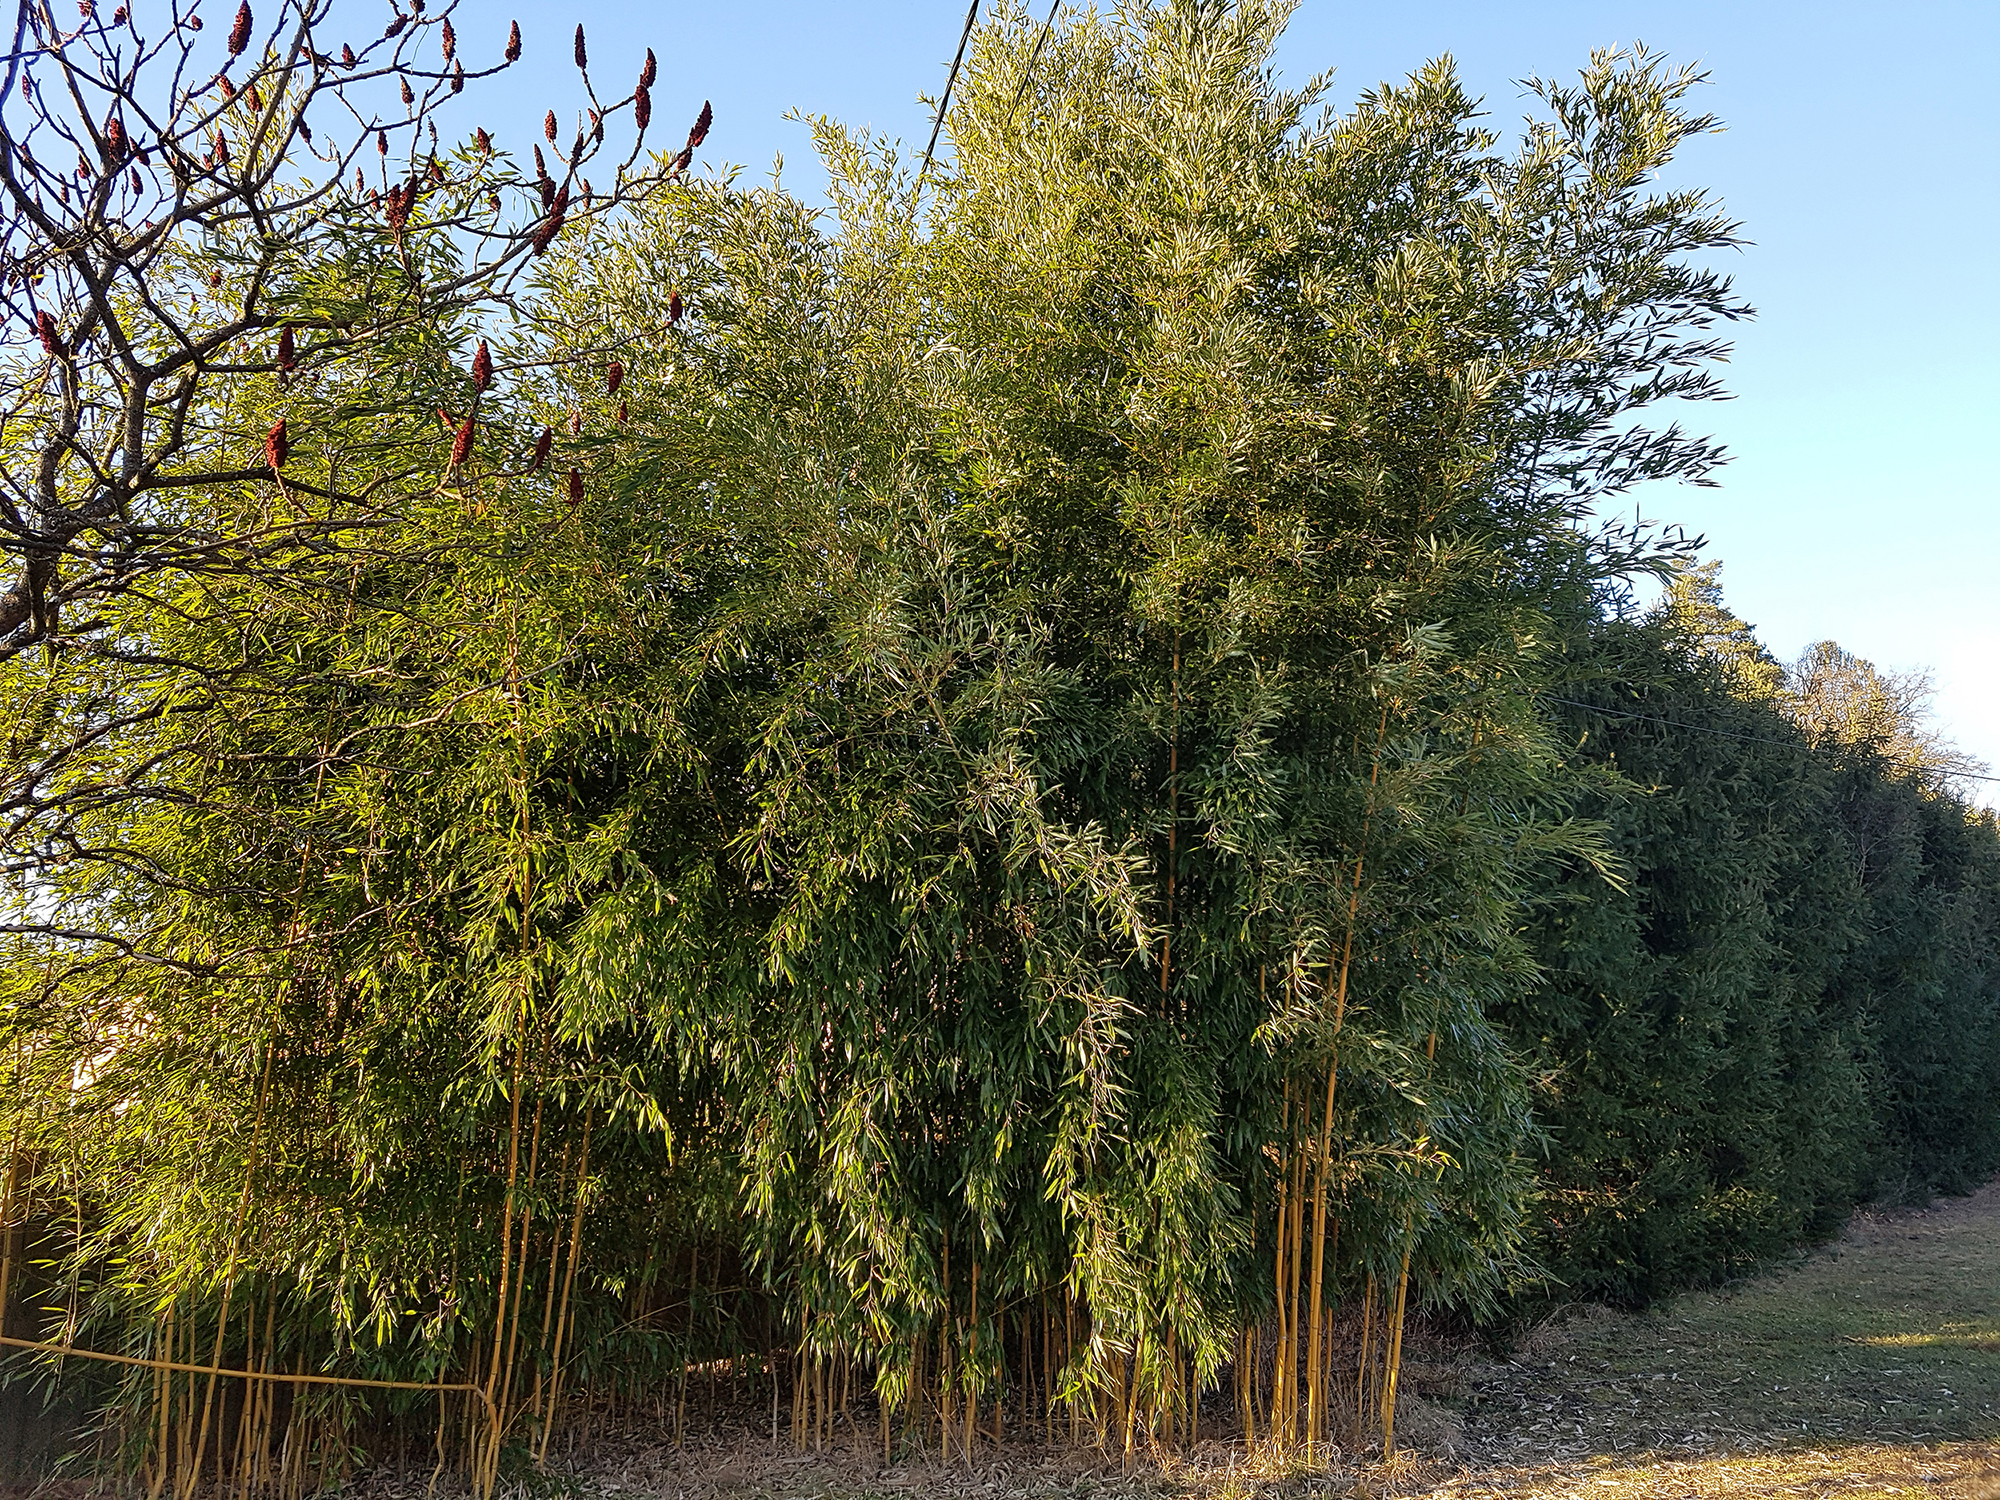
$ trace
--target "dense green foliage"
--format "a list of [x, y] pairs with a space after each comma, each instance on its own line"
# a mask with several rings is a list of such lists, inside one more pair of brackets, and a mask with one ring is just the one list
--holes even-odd
[[[1966, 1191], [2000, 1163], [2000, 854], [1991, 813], [1974, 814], [1944, 786], [1952, 759], [1921, 743], [1904, 686], [1823, 646], [1787, 675], [1721, 607], [1710, 569], [1682, 574], [1662, 608], [1645, 620], [1608, 620], [1579, 637], [1562, 710], [1585, 762], [1616, 769], [1630, 785], [1596, 803], [1634, 877], [1625, 892], [1580, 875], [1538, 925], [1544, 980], [1504, 1013], [1518, 1046], [1554, 1079], [1538, 1114], [1552, 1141], [1542, 1174], [1539, 1253], [1559, 1292], [1637, 1301], [1729, 1276], [1832, 1230], [1857, 1199]], [[1861, 719], [1826, 712], [1829, 670], [1846, 679], [1839, 700], [1873, 705]]]
[[[169, 576], [91, 623], [89, 640], [1, 666], [19, 808], [0, 1066], [13, 1199], [61, 1222], [61, 1338], [450, 1386], [451, 1396], [334, 1388], [286, 1410], [349, 1437], [398, 1418], [488, 1475], [506, 1443], [539, 1443], [592, 1399], [684, 1392], [689, 1363], [723, 1359], [814, 1435], [858, 1369], [914, 1441], [969, 1449], [983, 1410], [1018, 1397], [1116, 1443], [1175, 1439], [1195, 1392], [1233, 1364], [1244, 1417], [1280, 1441], [1348, 1438], [1394, 1408], [1394, 1344], [1407, 1302], [1489, 1314], [1548, 1270], [1575, 1291], [1644, 1298], [1819, 1234], [1862, 1192], [1959, 1186], [1993, 1161], [1996, 849], [1937, 781], [1810, 723], [1677, 618], [1613, 619], [1626, 579], [1671, 569], [1676, 549], [1593, 521], [1599, 501], [1649, 479], [1702, 480], [1721, 456], [1644, 409], [1712, 394], [1713, 326], [1745, 311], [1700, 255], [1735, 238], [1705, 197], [1654, 185], [1676, 147], [1712, 122], [1683, 108], [1695, 80], [1646, 55], [1602, 55], [1509, 153], [1442, 63], [1325, 120], [1267, 71], [1282, 8], [1186, 2], [1066, 23], [1020, 94], [1034, 29], [1015, 16], [981, 32], [951, 121], [958, 154], [919, 213], [892, 151], [822, 124], [838, 213], [819, 217], [780, 191], [688, 184], [558, 244], [511, 324], [431, 326], [336, 372], [233, 386], [218, 431], [291, 423], [294, 476], [373, 466], [381, 482], [352, 532], [230, 578]], [[482, 397], [479, 444], [461, 465], [430, 414], [469, 403], [468, 346], [483, 332], [513, 378]], [[152, 1376], [130, 1378], [105, 1441], [136, 1466], [167, 1429]], [[186, 503], [272, 512], [311, 501], [255, 478]], [[1331, 1322], [1352, 1307], [1390, 1334], [1333, 1369]], [[1755, 738], [1738, 742], [1614, 716], [1624, 709]]]

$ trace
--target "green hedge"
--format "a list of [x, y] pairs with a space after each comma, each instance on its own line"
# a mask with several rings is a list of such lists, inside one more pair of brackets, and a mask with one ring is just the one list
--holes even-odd
[[1730, 1277], [1837, 1228], [1856, 1201], [1967, 1191], [2000, 1163], [2000, 850], [1992, 814], [1968, 807], [1934, 771], [1898, 762], [1894, 747], [1813, 736], [1770, 673], [1747, 673], [1669, 608], [1652, 618], [1595, 623], [1573, 645], [1574, 681], [1557, 699], [1582, 763], [1616, 774], [1585, 810], [1603, 819], [1632, 874], [1622, 891], [1581, 869], [1551, 894], [1534, 927], [1546, 982], [1506, 1008], [1515, 1042], [1544, 1081], [1539, 1114], [1547, 1135], [1533, 1251], [1551, 1279], [1533, 1295], [1599, 1297], [1630, 1304]]

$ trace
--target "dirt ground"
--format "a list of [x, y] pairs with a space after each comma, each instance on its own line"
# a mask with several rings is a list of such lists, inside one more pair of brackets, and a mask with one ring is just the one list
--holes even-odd
[[1398, 1409], [1408, 1449], [1395, 1463], [1277, 1464], [1245, 1454], [1240, 1442], [1206, 1441], [1187, 1459], [1136, 1473], [1016, 1442], [994, 1451], [975, 1470], [880, 1464], [879, 1451], [858, 1430], [841, 1452], [808, 1456], [776, 1452], [747, 1432], [690, 1437], [684, 1448], [637, 1433], [595, 1444], [560, 1473], [523, 1483], [524, 1497], [568, 1495], [578, 1500], [848, 1500], [925, 1495], [964, 1500], [1360, 1500], [1872, 1500], [1900, 1497], [2000, 1500], [2000, 1182], [1921, 1212], [1859, 1217], [1836, 1245], [1720, 1293], [1686, 1296], [1642, 1316], [1587, 1311], [1534, 1330], [1503, 1360], [1438, 1345], [1414, 1351], [1406, 1370], [1418, 1394]]

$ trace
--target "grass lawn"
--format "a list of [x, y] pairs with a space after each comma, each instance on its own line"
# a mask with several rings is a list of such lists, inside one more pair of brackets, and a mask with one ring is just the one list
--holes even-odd
[[1431, 1491], [1440, 1496], [1497, 1493], [1615, 1496], [2000, 1495], [2000, 1183], [1968, 1199], [1947, 1202], [1923, 1213], [1857, 1219], [1841, 1242], [1799, 1263], [1720, 1293], [1680, 1298], [1653, 1313], [1629, 1317], [1597, 1311], [1540, 1331], [1508, 1363], [1474, 1366], [1455, 1405], [1464, 1416], [1463, 1472]]

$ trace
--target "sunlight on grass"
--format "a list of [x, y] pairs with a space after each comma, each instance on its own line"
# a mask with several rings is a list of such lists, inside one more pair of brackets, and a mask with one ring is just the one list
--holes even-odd
[[2000, 1336], [1990, 1329], [1967, 1326], [1934, 1331], [1877, 1335], [1856, 1337], [1853, 1342], [1884, 1348], [1942, 1348], [1965, 1349], [1988, 1353], [2000, 1353]]
[[1923, 1500], [2000, 1500], [2000, 1446], [1984, 1443], [1959, 1443], [1924, 1447], [1885, 1444], [1733, 1455], [1702, 1459], [1647, 1459], [1593, 1463], [1581, 1471], [1518, 1470], [1490, 1471], [1432, 1492], [1440, 1500], [1477, 1500], [1502, 1495], [1527, 1500], [1761, 1500], [1791, 1497], [1867, 1500], [1923, 1496]]
[[1715, 1293], [1687, 1295], [1635, 1317], [1582, 1309], [1536, 1331], [1504, 1360], [1468, 1371], [1465, 1440], [1456, 1476], [1425, 1480], [1439, 1500], [1559, 1496], [1563, 1500], [1851, 1500], [1855, 1497], [1920, 1496], [1956, 1500], [2000, 1499], [2000, 1183], [1969, 1198], [1941, 1202], [1927, 1212], [1858, 1218], [1838, 1243], [1783, 1269]]

